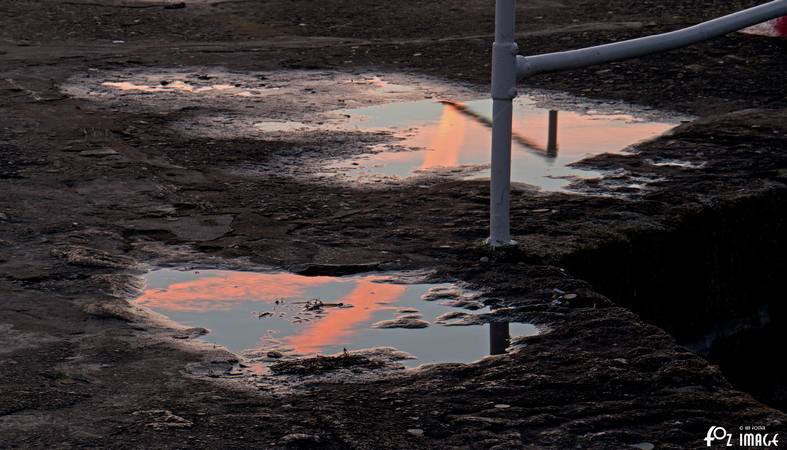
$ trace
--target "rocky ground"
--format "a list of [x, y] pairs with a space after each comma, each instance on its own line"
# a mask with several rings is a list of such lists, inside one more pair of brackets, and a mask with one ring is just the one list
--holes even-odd
[[[261, 177], [240, 168], [280, 168], [306, 154], [350, 152], [364, 137], [333, 134], [306, 141], [187, 135], [175, 125], [205, 114], [222, 114], [229, 105], [112, 103], [68, 94], [73, 77], [127, 70], [228, 70], [237, 73], [317, 69], [354, 73], [399, 72], [450, 80], [479, 93], [487, 89], [493, 13], [492, 1], [374, 2], [364, 0], [288, 1], [0, 1], [0, 283], [4, 294], [0, 303], [0, 448], [629, 448], [696, 448], [711, 426], [763, 425], [771, 432], [784, 432], [785, 417], [785, 407], [784, 378], [762, 358], [752, 361], [762, 378], [735, 368], [723, 371], [681, 345], [767, 305], [774, 323], [781, 324], [785, 243], [787, 99], [784, 95], [787, 41], [737, 35], [663, 55], [530, 80], [526, 86], [558, 90], [606, 101], [623, 100], [700, 117], [631, 154], [597, 157], [582, 164], [625, 175], [576, 187], [593, 194], [616, 193], [631, 179], [649, 179], [647, 191], [584, 196], [519, 189], [513, 195], [513, 232], [518, 248], [492, 255], [479, 242], [486, 237], [488, 192], [485, 182], [438, 180], [373, 189], [296, 179], [269, 169]], [[365, 271], [371, 268], [436, 270], [436, 277], [461, 280], [489, 291], [488, 301], [504, 308], [500, 315], [546, 325], [551, 332], [529, 339], [518, 352], [470, 365], [443, 365], [415, 371], [310, 379], [285, 393], [260, 389], [243, 374], [234, 354], [198, 341], [174, 339], [175, 327], [127, 304], [139, 287], [139, 275], [152, 266], [179, 264], [244, 267], [275, 266], [316, 274]], [[520, 48], [528, 54], [668, 31], [757, 2], [583, 1], [520, 1]], [[755, 343], [738, 351], [774, 360], [774, 343]], [[648, 161], [674, 159], [697, 163], [697, 167], [657, 166]], [[268, 109], [288, 112], [293, 105], [268, 104]]]

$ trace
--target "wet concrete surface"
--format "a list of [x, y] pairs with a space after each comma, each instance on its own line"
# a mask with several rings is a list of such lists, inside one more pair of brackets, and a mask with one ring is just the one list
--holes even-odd
[[[89, 72], [189, 67], [255, 72], [288, 69], [413, 72], [472, 84], [484, 91], [492, 18], [490, 4], [327, 2], [318, 12], [310, 2], [268, 2], [260, 9], [243, 2], [187, 3], [186, 8], [168, 9], [156, 4], [106, 2], [110, 5], [0, 1], [0, 153], [0, 283], [5, 294], [0, 306], [1, 386], [0, 427], [4, 448], [220, 448], [451, 448], [617, 448], [650, 443], [659, 448], [698, 448], [710, 426], [762, 425], [772, 432], [783, 432], [785, 415], [737, 389], [746, 385], [679, 344], [700, 333], [778, 303], [784, 251], [785, 154], [784, 42], [740, 34], [671, 54], [535, 80], [532, 84], [607, 101], [623, 100], [703, 117], [629, 153], [596, 157], [581, 166], [612, 173], [601, 182], [577, 185], [587, 196], [517, 190], [513, 196], [513, 230], [520, 247], [505, 254], [489, 254], [476, 244], [486, 237], [488, 192], [485, 182], [435, 180], [374, 190], [294, 180], [287, 174], [261, 176], [248, 170], [308, 154], [347, 155], [376, 137], [357, 136], [358, 144], [348, 149], [349, 136], [328, 134], [301, 141], [211, 136], [185, 136], [177, 125], [198, 115], [221, 114], [227, 105], [195, 104], [157, 110], [120, 106], [69, 96], [60, 89], [73, 78]], [[263, 264], [312, 275], [343, 275], [374, 270], [436, 269], [436, 282], [459, 280], [485, 291], [502, 319], [548, 326], [551, 332], [527, 339], [519, 351], [470, 365], [444, 365], [392, 375], [364, 354], [310, 360], [282, 369], [305, 381], [283, 392], [246, 380], [237, 356], [196, 337], [199, 333], [129, 304], [147, 267], [175, 264], [250, 270]], [[522, 6], [524, 51], [548, 51], [669, 29], [733, 9], [730, 5], [640, 2], [632, 3], [535, 2]], [[778, 398], [759, 391], [758, 399], [779, 407]], [[647, 180], [648, 190], [626, 188]], [[445, 20], [433, 20], [438, 9], [447, 13]]]

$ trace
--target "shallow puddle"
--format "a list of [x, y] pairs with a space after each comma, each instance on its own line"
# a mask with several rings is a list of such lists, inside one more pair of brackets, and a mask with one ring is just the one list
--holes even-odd
[[326, 355], [377, 347], [393, 347], [415, 357], [401, 361], [407, 366], [441, 362], [471, 362], [490, 354], [504, 353], [510, 337], [535, 335], [539, 331], [532, 324], [514, 323], [478, 324], [478, 314], [488, 311], [480, 301], [480, 295], [449, 283], [429, 284], [395, 275], [381, 274], [340, 277], [307, 277], [285, 272], [249, 272], [218, 270], [201, 270], [183, 271], [164, 269], [151, 272], [145, 277], [146, 289], [134, 302], [160, 313], [181, 324], [211, 330], [206, 339], [236, 352], [246, 352], [269, 362], [289, 358], [318, 354]]
[[[169, 112], [186, 109], [203, 111], [175, 121], [171, 125], [186, 135], [221, 140], [242, 139], [281, 140], [319, 145], [320, 152], [309, 152], [298, 165], [290, 158], [255, 166], [252, 161], [240, 170], [257, 174], [267, 171], [349, 183], [399, 181], [421, 175], [434, 175], [465, 179], [488, 178], [491, 136], [491, 102], [486, 94], [464, 86], [425, 77], [391, 73], [382, 74], [317, 71], [236, 72], [215, 68], [194, 68], [190, 70], [177, 69], [109, 71], [94, 69], [71, 79], [62, 89], [69, 95], [108, 103], [118, 108], [134, 106]], [[573, 163], [590, 156], [623, 151], [637, 143], [665, 133], [686, 118], [623, 104], [594, 102], [557, 93], [530, 91], [514, 100], [514, 135], [512, 153], [512, 181], [550, 190], [565, 190], [575, 179], [603, 177], [601, 173], [570, 167]], [[227, 151], [232, 151], [232, 142], [227, 142]]]
[[[374, 149], [375, 153], [328, 165], [327, 171], [338, 171], [358, 179], [403, 178], [422, 173], [444, 173], [469, 178], [488, 177], [490, 154], [492, 101], [484, 99], [464, 102], [426, 100], [414, 102], [392, 103], [336, 112], [346, 117], [344, 126], [350, 130], [371, 131], [391, 130], [401, 141], [394, 146], [382, 145]], [[574, 179], [601, 175], [592, 172], [571, 168], [570, 164], [593, 155], [620, 152], [638, 142], [656, 137], [676, 126], [677, 122], [643, 120], [630, 114], [618, 113], [607, 114], [549, 110], [539, 107], [533, 99], [521, 97], [514, 101], [514, 114], [512, 158], [512, 181], [536, 186], [548, 190], [561, 190]], [[306, 130], [285, 122], [277, 130], [275, 122], [259, 124], [265, 131]]]

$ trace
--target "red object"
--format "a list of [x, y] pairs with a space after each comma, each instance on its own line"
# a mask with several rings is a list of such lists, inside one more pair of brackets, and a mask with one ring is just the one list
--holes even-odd
[[786, 16], [775, 20], [774, 27], [774, 28], [776, 32], [779, 36], [787, 37], [787, 16]]

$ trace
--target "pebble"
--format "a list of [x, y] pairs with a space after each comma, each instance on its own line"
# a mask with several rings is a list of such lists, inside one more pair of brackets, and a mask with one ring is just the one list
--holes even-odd
[[630, 446], [641, 450], [653, 450], [655, 447], [655, 445], [651, 443], [647, 442], [641, 442], [643, 443], [633, 444]]
[[320, 441], [320, 437], [316, 435], [312, 435], [303, 433], [293, 433], [282, 437], [279, 441], [279, 444], [287, 445], [288, 444], [304, 444], [319, 443]]
[[398, 318], [393, 320], [385, 320], [377, 322], [371, 325], [372, 328], [384, 329], [391, 328], [406, 328], [410, 329], [419, 328], [425, 328], [429, 326], [429, 322], [423, 320], [412, 318]]
[[87, 150], [79, 152], [79, 156], [92, 157], [103, 157], [115, 155], [119, 153], [113, 149], [107, 148], [103, 148], [105, 149]]
[[421, 437], [424, 433], [425, 432], [421, 429], [413, 428], [415, 429], [408, 429], [407, 432], [415, 436]]
[[511, 407], [511, 405], [505, 404], [495, 404], [494, 407], [498, 409], [507, 409]]

